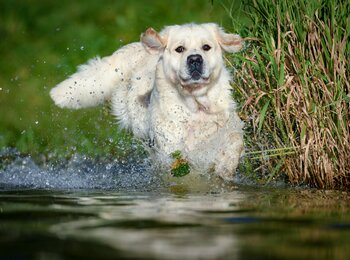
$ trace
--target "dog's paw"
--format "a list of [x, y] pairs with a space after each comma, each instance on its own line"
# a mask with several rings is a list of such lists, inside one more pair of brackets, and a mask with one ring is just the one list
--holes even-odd
[[56, 105], [62, 108], [66, 108], [77, 109], [84, 107], [81, 104], [79, 97], [76, 96], [78, 95], [73, 95], [69, 88], [64, 85], [61, 84], [57, 86], [50, 91], [50, 96], [53, 100]]

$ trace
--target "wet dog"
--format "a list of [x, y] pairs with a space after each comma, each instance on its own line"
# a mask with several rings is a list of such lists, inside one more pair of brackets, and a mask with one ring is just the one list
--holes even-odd
[[193, 169], [201, 173], [211, 172], [229, 180], [235, 172], [243, 147], [242, 124], [235, 110], [235, 104], [231, 96], [230, 75], [224, 64], [223, 57], [223, 52], [238, 52], [242, 47], [242, 40], [239, 35], [227, 33], [217, 25], [212, 23], [205, 24], [191, 24], [168, 26], [158, 33], [154, 29], [150, 28], [141, 35], [141, 42], [128, 44], [117, 51], [109, 57], [92, 59], [85, 65], [80, 66], [77, 72], [51, 90], [50, 94], [57, 106], [75, 109], [96, 106], [108, 99], [112, 101], [112, 112], [117, 118], [121, 127], [130, 129], [134, 135], [152, 144], [155, 157], [164, 165], [170, 165], [171, 161], [170, 155], [175, 151], [181, 151], [182, 156], [188, 160]]

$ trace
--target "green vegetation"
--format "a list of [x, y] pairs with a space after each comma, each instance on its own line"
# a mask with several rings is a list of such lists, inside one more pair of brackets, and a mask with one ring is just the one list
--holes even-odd
[[54, 106], [48, 95], [50, 89], [75, 71], [76, 66], [97, 55], [104, 56], [110, 54], [123, 44], [138, 40], [140, 33], [150, 26], [160, 30], [163, 25], [190, 22], [216, 22], [230, 31], [239, 33], [246, 38], [246, 49], [241, 53], [226, 57], [227, 61], [235, 70], [234, 97], [240, 104], [240, 114], [246, 123], [245, 135], [246, 153], [240, 170], [264, 183], [279, 177], [285, 177], [293, 184], [307, 184], [322, 188], [350, 188], [350, 182], [350, 96], [350, 55], [349, 36], [350, 32], [349, 1], [294, 0], [190, 1], [180, 0], [171, 3], [158, 0], [143, 1], [109, 0], [76, 2], [72, 1], [17, 1], [5, 0], [0, 2], [0, 50], [2, 58], [0, 64], [0, 147], [15, 147], [21, 152], [43, 157], [68, 156], [76, 152], [94, 156], [128, 156], [131, 146], [138, 145], [132, 139], [129, 133], [118, 130], [113, 118], [108, 114], [108, 107], [75, 111], [60, 109]]
[[350, 98], [350, 45], [349, 41], [350, 29], [350, 20], [349, 16], [350, 2], [338, 0], [330, 1], [312, 0], [314, 1], [284, 0], [271, 1], [267, 0], [247, 0], [242, 3], [253, 23], [249, 26], [240, 26], [242, 33], [246, 36], [258, 38], [248, 44], [245, 54], [235, 57], [231, 63], [238, 64], [236, 76], [237, 81], [235, 85], [237, 99], [241, 100], [241, 114], [247, 121], [246, 143], [247, 153], [244, 166], [250, 171], [255, 168], [267, 182], [284, 172], [289, 181], [296, 184], [305, 183], [322, 188], [350, 187]]
[[181, 151], [178, 151], [178, 150], [174, 152], [171, 155], [174, 160], [174, 161], [171, 167], [171, 172], [172, 176], [177, 177], [182, 177], [190, 173], [190, 166], [187, 160], [182, 157]]

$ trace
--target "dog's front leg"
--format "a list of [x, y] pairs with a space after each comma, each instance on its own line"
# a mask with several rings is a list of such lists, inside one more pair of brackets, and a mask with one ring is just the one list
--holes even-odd
[[239, 162], [240, 158], [243, 148], [242, 132], [233, 131], [225, 135], [227, 142], [222, 142], [217, 151], [215, 161], [215, 172], [221, 177], [225, 180], [231, 180], [234, 175]]

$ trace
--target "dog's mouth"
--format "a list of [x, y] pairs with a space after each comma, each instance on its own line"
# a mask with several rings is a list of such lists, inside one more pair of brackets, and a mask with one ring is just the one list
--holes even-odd
[[201, 72], [197, 71], [193, 71], [188, 77], [184, 77], [180, 76], [181, 85], [193, 85], [204, 84], [208, 84], [209, 82], [209, 77], [204, 76]]
[[186, 90], [190, 93], [195, 92], [206, 87], [209, 83], [209, 77], [205, 77], [201, 74], [200, 73], [196, 74], [194, 71], [189, 77], [185, 78], [180, 77], [180, 81], [182, 88]]
[[199, 70], [196, 70], [192, 71], [190, 75], [190, 79], [194, 80], [195, 81], [200, 80], [202, 78], [202, 74]]

